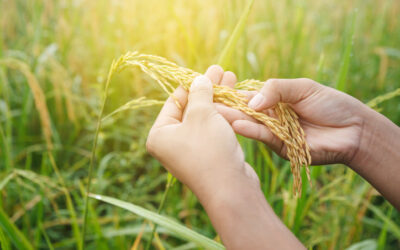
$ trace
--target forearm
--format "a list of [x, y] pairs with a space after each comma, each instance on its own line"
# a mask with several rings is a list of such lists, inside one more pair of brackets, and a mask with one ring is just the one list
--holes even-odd
[[350, 167], [362, 176], [369, 182], [390, 202], [400, 211], [400, 128], [382, 115], [370, 109], [363, 113], [364, 119], [364, 126], [358, 150], [350, 164]]
[[223, 180], [219, 179], [217, 188], [207, 187], [203, 187], [199, 198], [223, 242], [228, 249], [304, 249], [304, 247], [285, 225], [281, 222], [267, 202], [258, 185], [253, 182], [248, 182], [242, 178], [227, 177]]

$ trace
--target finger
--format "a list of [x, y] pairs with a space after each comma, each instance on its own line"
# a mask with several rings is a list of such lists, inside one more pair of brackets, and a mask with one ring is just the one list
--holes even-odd
[[226, 86], [233, 88], [237, 80], [236, 76], [233, 72], [229, 71], [226, 71], [225, 73], [224, 71], [220, 84]]
[[283, 102], [288, 103], [295, 104], [309, 96], [314, 92], [317, 91], [320, 85], [313, 81], [309, 79], [269, 79], [264, 85], [260, 92], [249, 101], [249, 107], [254, 109], [258, 111], [265, 109], [270, 108], [279, 102]]
[[[180, 85], [174, 92], [173, 95], [176, 98], [170, 97], [168, 98], [161, 110], [153, 126], [154, 128], [158, 128], [167, 125], [180, 123], [182, 120], [182, 114], [187, 102], [188, 94]], [[175, 101], [175, 99], [179, 102], [180, 107], [178, 107]]]
[[205, 74], [205, 76], [209, 78], [213, 84], [215, 84], [219, 85], [221, 80], [224, 73], [224, 71], [221, 66], [217, 65], [211, 65], [207, 70]]
[[216, 108], [219, 113], [231, 124], [235, 121], [238, 120], [247, 120], [252, 122], [257, 123], [258, 121], [252, 117], [240, 111], [230, 107], [226, 106], [222, 104], [215, 104]]
[[192, 83], [189, 93], [188, 97], [187, 112], [188, 115], [194, 110], [199, 107], [205, 108], [209, 108], [214, 109], [213, 102], [213, 87], [211, 82], [209, 78], [203, 75], [196, 77]]
[[258, 91], [254, 91], [242, 90], [238, 90], [240, 94], [241, 93], [245, 95], [246, 95], [247, 100], [250, 101], [255, 95], [259, 93]]
[[262, 124], [256, 123], [246, 120], [237, 120], [232, 123], [232, 127], [236, 133], [237, 133], [248, 138], [254, 139], [260, 141], [264, 143], [274, 151], [282, 156], [286, 156], [286, 149], [282, 141], [273, 134], [266, 126]]

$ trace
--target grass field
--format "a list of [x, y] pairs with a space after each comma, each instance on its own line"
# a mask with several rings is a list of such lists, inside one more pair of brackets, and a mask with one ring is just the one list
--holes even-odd
[[[189, 189], [177, 182], [170, 187], [166, 196], [167, 173], [158, 162], [146, 153], [145, 142], [147, 134], [160, 108], [156, 105], [119, 112], [103, 122], [94, 153], [96, 160], [93, 165], [91, 192], [137, 205], [129, 210], [89, 197], [87, 221], [84, 220], [86, 187], [88, 183], [88, 173], [98, 117], [104, 94], [104, 87], [111, 62], [129, 50], [163, 56], [181, 65], [201, 72], [218, 61], [248, 1], [172, 0], [123, 0], [119, 1], [101, 0], [0, 0], [0, 249], [143, 249], [150, 240], [154, 221], [160, 224], [151, 244], [152, 249], [199, 249], [214, 243], [199, 235], [219, 240], [204, 210]], [[284, 1], [255, 0], [243, 30], [235, 36], [231, 57], [223, 63], [225, 68], [236, 72], [239, 80], [250, 78], [257, 79], [307, 77], [349, 93], [366, 103], [376, 97], [400, 89], [400, 2], [396, 0]], [[310, 249], [400, 249], [400, 213], [381, 197], [369, 184], [343, 165], [319, 166], [310, 167], [314, 186], [303, 185], [303, 196], [298, 200], [292, 193], [293, 180], [288, 162], [281, 159], [261, 143], [240, 138], [247, 160], [258, 173], [265, 196], [277, 214], [302, 242]], [[168, 96], [151, 79], [136, 69], [128, 69], [114, 75], [110, 83], [104, 116], [129, 101], [143, 96], [162, 101]], [[389, 100], [378, 104], [375, 108], [400, 125], [400, 90]], [[161, 212], [161, 218], [148, 211]], [[184, 224], [183, 231], [175, 230]]]

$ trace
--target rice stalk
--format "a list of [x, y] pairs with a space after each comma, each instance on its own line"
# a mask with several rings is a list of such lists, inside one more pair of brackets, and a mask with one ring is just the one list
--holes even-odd
[[368, 106], [374, 109], [375, 109], [379, 108], [377, 106], [381, 103], [396, 97], [399, 96], [400, 96], [400, 88], [399, 88], [395, 90], [379, 96], [377, 97], [376, 97], [367, 103]]
[[222, 66], [223, 68], [227, 68], [231, 59], [233, 52], [233, 51], [236, 47], [236, 43], [237, 43], [239, 39], [241, 34], [243, 33], [246, 22], [250, 14], [251, 9], [254, 3], [254, 0], [250, 0], [247, 5], [243, 11], [241, 16], [233, 31], [218, 60], [218, 64]]
[[[173, 174], [168, 173], [168, 177], [165, 191], [164, 192], [161, 201], [157, 210], [157, 214], [160, 214], [164, 207], [165, 202], [169, 191], [171, 186], [173, 185], [176, 179], [171, 175]], [[157, 228], [157, 224], [153, 224], [153, 228], [151, 233], [150, 238], [146, 245], [145, 250], [149, 250], [150, 248], [150, 246], [153, 240], [153, 238], [156, 233]]]
[[84, 202], [83, 220], [82, 231], [82, 235], [80, 245], [83, 249], [85, 246], [85, 237], [86, 233], [88, 212], [89, 204], [89, 196], [92, 178], [94, 165], [95, 165], [96, 150], [97, 146], [98, 138], [102, 123], [102, 119], [107, 98], [109, 85], [113, 74], [118, 71], [123, 69], [126, 65], [124, 63], [127, 59], [128, 54], [122, 56], [118, 59], [113, 61], [110, 67], [104, 89], [103, 96], [102, 104], [98, 116], [95, 134], [94, 137], [89, 166], [88, 173], [88, 182], [86, 186], [86, 190]]
[[47, 149], [50, 150], [54, 147], [51, 138], [52, 135], [51, 130], [51, 123], [49, 113], [47, 108], [45, 95], [38, 82], [36, 78], [32, 72], [27, 64], [17, 59], [13, 58], [4, 58], [0, 60], [0, 65], [4, 65], [10, 68], [18, 70], [26, 77], [29, 86], [31, 90], [33, 95], [36, 108], [38, 110], [41, 124], [46, 143]]
[[[65, 68], [56, 60], [52, 58], [50, 58], [51, 65], [49, 66], [53, 69], [50, 75], [51, 80], [53, 85], [54, 85], [58, 92], [60, 92], [64, 95], [66, 108], [67, 112], [67, 116], [69, 120], [75, 123], [77, 121], [75, 109], [73, 103], [73, 95], [71, 90], [72, 84], [71, 80]], [[60, 79], [65, 79], [64, 81], [60, 81]]]
[[[305, 134], [300, 125], [296, 114], [287, 104], [279, 103], [274, 107], [279, 119], [272, 118], [263, 113], [255, 111], [247, 106], [247, 101], [246, 96], [237, 90], [260, 90], [263, 85], [262, 81], [254, 80], [246, 80], [237, 84], [236, 90], [226, 86], [214, 85], [214, 101], [227, 105], [243, 112], [251, 116], [264, 124], [279, 138], [284, 142], [287, 148], [287, 155], [291, 163], [291, 170], [294, 177], [293, 192], [300, 196], [302, 184], [300, 170], [301, 166], [305, 165], [308, 180], [311, 184], [310, 173], [308, 167], [311, 163], [311, 158], [308, 146], [305, 139]], [[99, 114], [92, 148], [88, 174], [88, 181], [86, 189], [81, 242], [80, 246], [84, 247], [84, 242], [87, 224], [89, 196], [92, 178], [92, 174], [95, 163], [95, 153], [97, 146], [98, 137], [101, 127], [103, 121], [113, 115], [121, 111], [135, 107], [158, 104], [159, 101], [152, 101], [141, 98], [127, 103], [108, 115], [103, 119], [104, 110], [107, 99], [109, 85], [113, 74], [122, 70], [128, 67], [139, 67], [142, 71], [155, 80], [160, 87], [169, 95], [174, 98], [178, 107], [180, 107], [179, 103], [172, 94], [178, 84], [188, 91], [193, 80], [197, 76], [202, 75], [190, 69], [182, 67], [162, 57], [144, 54], [136, 52], [128, 52], [112, 62], [104, 88], [102, 105]], [[162, 209], [162, 205], [158, 208]]]
[[347, 36], [346, 41], [345, 49], [344, 50], [340, 68], [337, 81], [336, 84], [336, 88], [341, 91], [346, 92], [349, 88], [346, 83], [347, 79], [347, 77], [350, 67], [350, 63], [352, 55], [353, 45], [354, 40], [356, 23], [358, 10], [356, 9], [355, 9], [352, 14], [350, 27], [350, 30]]
[[[265, 125], [280, 139], [285, 143], [287, 150], [287, 155], [291, 163], [291, 171], [294, 177], [293, 193], [301, 195], [301, 186], [302, 184], [300, 172], [301, 167], [305, 165], [308, 180], [311, 184], [309, 168], [308, 167], [311, 163], [311, 159], [310, 150], [305, 139], [305, 134], [299, 123], [297, 116], [290, 106], [284, 103], [278, 103], [274, 109], [279, 119], [272, 118], [261, 112], [258, 112], [248, 107], [246, 96], [237, 90], [259, 90], [263, 87], [263, 82], [251, 79], [239, 82], [234, 89], [226, 86], [214, 85], [214, 102], [221, 103], [241, 111], [251, 116]], [[113, 65], [110, 71], [109, 77], [115, 72], [130, 66], [138, 67], [145, 73], [155, 80], [166, 93], [173, 97], [172, 93], [178, 84], [188, 91], [192, 82], [196, 76], [201, 74], [187, 68], [181, 67], [170, 61], [162, 57], [152, 55], [142, 54], [138, 52], [128, 52], [117, 60], [118, 63]]]
[[152, 106], [157, 105], [161, 105], [165, 103], [163, 101], [153, 100], [146, 99], [146, 97], [140, 97], [140, 98], [132, 100], [126, 103], [115, 110], [109, 114], [102, 118], [102, 122], [103, 122], [109, 118], [120, 112], [128, 110], [132, 110], [140, 108]]

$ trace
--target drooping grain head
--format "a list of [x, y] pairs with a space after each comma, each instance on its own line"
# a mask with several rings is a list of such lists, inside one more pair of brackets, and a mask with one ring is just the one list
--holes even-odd
[[[260, 90], [263, 85], [262, 81], [252, 80], [245, 80], [236, 84], [234, 89], [224, 86], [214, 85], [214, 101], [231, 107], [241, 111], [251, 116], [265, 125], [279, 138], [283, 141], [287, 149], [287, 156], [291, 163], [291, 171], [294, 177], [293, 190], [295, 194], [301, 195], [301, 188], [302, 184], [300, 171], [302, 166], [306, 167], [306, 171], [309, 182], [311, 183], [310, 177], [309, 166], [311, 162], [310, 150], [305, 139], [305, 134], [299, 123], [296, 113], [291, 109], [289, 105], [282, 103], [277, 104], [274, 110], [278, 117], [278, 119], [270, 117], [264, 113], [255, 111], [247, 106], [247, 100], [245, 96], [237, 90]], [[128, 52], [112, 63], [109, 73], [108, 80], [114, 73], [132, 65], [138, 67], [146, 74], [155, 80], [164, 91], [173, 97], [172, 93], [177, 86], [181, 86], [188, 90], [194, 78], [201, 74], [190, 69], [182, 67], [162, 57], [134, 52]]]

